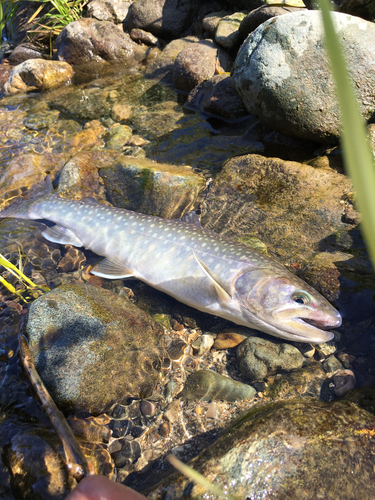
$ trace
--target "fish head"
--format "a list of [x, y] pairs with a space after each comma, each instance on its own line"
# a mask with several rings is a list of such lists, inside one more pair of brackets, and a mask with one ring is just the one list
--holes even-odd
[[243, 274], [236, 280], [235, 289], [237, 299], [240, 303], [242, 316], [259, 329], [278, 337], [293, 341], [313, 343], [322, 343], [331, 340], [334, 335], [327, 330], [341, 326], [342, 319], [341, 315], [327, 300], [309, 285], [285, 269], [275, 273], [272, 269], [260, 268]]

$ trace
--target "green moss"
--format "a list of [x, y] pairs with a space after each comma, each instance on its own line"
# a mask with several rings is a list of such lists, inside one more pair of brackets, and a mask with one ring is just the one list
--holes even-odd
[[142, 170], [141, 168], [141, 189], [144, 191], [150, 191], [152, 190], [154, 185], [153, 178], [153, 172], [152, 170], [147, 168], [143, 168]]

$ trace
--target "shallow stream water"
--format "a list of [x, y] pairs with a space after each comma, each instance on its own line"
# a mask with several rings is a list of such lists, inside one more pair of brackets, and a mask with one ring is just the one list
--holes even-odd
[[[35, 182], [36, 176], [49, 175], [57, 186], [61, 169], [78, 151], [114, 149], [125, 154], [176, 165], [189, 165], [206, 179], [208, 188], [226, 160], [232, 157], [255, 153], [303, 162], [319, 156], [319, 145], [289, 139], [264, 128], [251, 116], [230, 124], [214, 117], [203, 116], [184, 108], [185, 97], [166, 86], [143, 78], [135, 69], [100, 77], [84, 74], [78, 75], [72, 85], [42, 93], [32, 93], [0, 98], [0, 199], [8, 199], [23, 193]], [[308, 261], [288, 256], [288, 249], [267, 248], [319, 288], [326, 290], [344, 317], [343, 324], [339, 331], [336, 354], [344, 366], [354, 370], [358, 386], [375, 383], [375, 283], [358, 227], [341, 235], [333, 234], [330, 240], [322, 242], [322, 251], [345, 252], [349, 256], [336, 264], [339, 272], [323, 280], [312, 271]], [[32, 486], [22, 483], [23, 473], [17, 478], [17, 461], [23, 458], [14, 451], [14, 443], [21, 438], [43, 454], [43, 445], [29, 437], [47, 434], [46, 441], [53, 443], [51, 426], [21, 369], [18, 354], [18, 337], [22, 307], [2, 289], [0, 308], [0, 446], [0, 497], [18, 499], [21, 491], [28, 499]], [[14, 262], [18, 261], [18, 250], [20, 246], [26, 273], [37, 283], [52, 286], [80, 278], [78, 268], [96, 260], [90, 252], [79, 252], [67, 258], [67, 266], [58, 268], [59, 263], [68, 253], [63, 246], [47, 243], [40, 234], [42, 226], [40, 222], [5, 220], [0, 223], [0, 251]], [[172, 358], [172, 369], [164, 382], [183, 383], [185, 369], [214, 368], [240, 380], [234, 353], [217, 351], [197, 360], [189, 349], [184, 354], [183, 349], [204, 331], [217, 333], [231, 324], [226, 321], [204, 315], [184, 306], [180, 317], [185, 319], [184, 333], [168, 333], [170, 352], [181, 349], [182, 354]], [[200, 428], [189, 419], [199, 404], [188, 406], [170, 447], [176, 447], [190, 440], [189, 458], [214, 438], [219, 428], [241, 411], [241, 403], [222, 406], [218, 409], [202, 408], [212, 412]], [[134, 294], [137, 302], [153, 314], [166, 315], [180, 308], [176, 301], [135, 281], [107, 286], [115, 290], [126, 286], [127, 294]], [[129, 116], [120, 125], [132, 128], [132, 139], [124, 139], [127, 129], [119, 129], [113, 113], [114, 104], [130, 107]], [[149, 454], [133, 473], [130, 485], [142, 484], [142, 463], [145, 468]], [[160, 456], [164, 446], [151, 436], [150, 441], [154, 447], [153, 459]], [[197, 201], [197, 211], [205, 202], [206, 190]], [[258, 244], [262, 242], [262, 228], [257, 228]], [[69, 276], [69, 264], [75, 260], [71, 267], [75, 274]], [[224, 414], [225, 418], [215, 417], [215, 411]], [[195, 437], [203, 433], [198, 447]], [[109, 461], [107, 456], [103, 461], [104, 469]], [[58, 449], [61, 445], [54, 443], [52, 448]], [[124, 471], [123, 479], [131, 472]], [[54, 474], [60, 468], [55, 464]], [[40, 482], [46, 480], [41, 473]], [[152, 426], [152, 419], [146, 424]]]

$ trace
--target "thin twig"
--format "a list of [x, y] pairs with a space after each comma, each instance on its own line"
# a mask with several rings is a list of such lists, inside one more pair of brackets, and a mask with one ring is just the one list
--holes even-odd
[[59, 410], [49, 394], [40, 377], [33, 363], [27, 341], [22, 332], [22, 328], [24, 321], [23, 317], [19, 337], [19, 349], [21, 360], [33, 387], [57, 434], [63, 445], [65, 457], [65, 462], [68, 469], [74, 478], [79, 481], [90, 474], [88, 463], [82, 451], [80, 446], [66, 420], [63, 414]]

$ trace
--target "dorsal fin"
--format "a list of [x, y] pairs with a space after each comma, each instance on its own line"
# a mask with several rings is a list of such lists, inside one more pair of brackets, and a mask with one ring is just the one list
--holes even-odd
[[93, 197], [84, 197], [79, 200], [80, 201], [86, 203], [94, 204], [99, 205], [99, 204], [98, 200]]
[[179, 219], [182, 223], [183, 222], [194, 225], [198, 227], [202, 228], [202, 226], [198, 217], [195, 211], [191, 211]]

